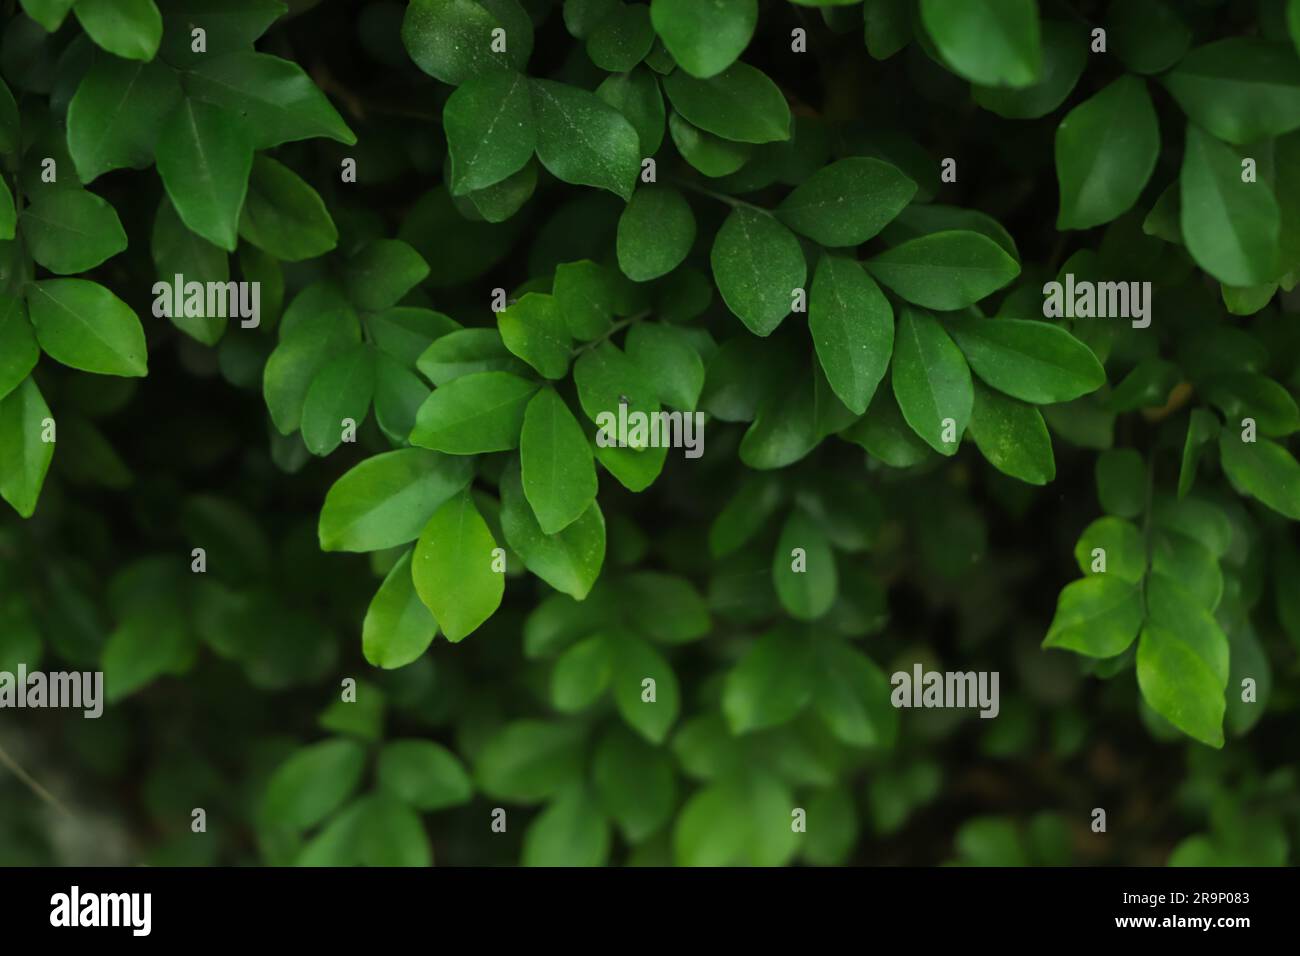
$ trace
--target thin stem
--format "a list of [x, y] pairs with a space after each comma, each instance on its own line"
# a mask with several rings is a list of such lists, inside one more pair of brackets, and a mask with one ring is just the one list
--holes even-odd
[[1152, 564], [1153, 541], [1152, 532], [1152, 507], [1154, 492], [1155, 466], [1155, 453], [1152, 449], [1147, 465], [1147, 477], [1144, 512], [1143, 529], [1143, 534], [1145, 557], [1145, 564], [1141, 587], [1141, 594], [1144, 619], [1148, 612], [1147, 598], [1148, 582]]
[[647, 309], [630, 317], [616, 321], [599, 337], [573, 350], [571, 354], [576, 357], [606, 341], [622, 329], [650, 316], [651, 311]]
[[11, 758], [4, 749], [0, 746], [0, 763], [9, 769], [30, 789], [42, 800], [66, 816], [72, 816], [65, 806]]
[[680, 187], [714, 199], [735, 208], [746, 208], [767, 215], [772, 215], [771, 211], [765, 208], [738, 198], [710, 189], [692, 181], [678, 177], [669, 177], [671, 182]]

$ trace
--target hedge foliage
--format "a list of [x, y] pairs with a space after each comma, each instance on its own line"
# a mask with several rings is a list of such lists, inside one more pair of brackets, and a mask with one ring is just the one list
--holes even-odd
[[[7, 715], [0, 744], [56, 797], [57, 809], [0, 775], [0, 861], [303, 864], [473, 864], [1288, 863], [1300, 833], [1294, 746], [1300, 630], [1300, 469], [1289, 443], [1300, 427], [1300, 0], [375, 0], [8, 0], [0, 53], [0, 491], [13, 510], [0, 524], [0, 669], [103, 670], [109, 702], [103, 717]], [[914, 669], [1000, 674], [998, 715], [894, 706], [890, 675]], [[604, 426], [665, 412], [680, 420], [677, 446], [602, 441]]]

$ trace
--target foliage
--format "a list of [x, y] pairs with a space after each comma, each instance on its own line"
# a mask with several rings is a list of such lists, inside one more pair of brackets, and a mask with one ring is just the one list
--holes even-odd
[[[62, 830], [17, 779], [0, 775], [0, 860], [209, 864], [836, 864], [845, 862], [1287, 864], [1300, 833], [1289, 724], [1298, 707], [1300, 467], [1291, 449], [1300, 383], [1300, 0], [383, 0], [354, 4], [293, 0], [8, 0], [0, 56], [0, 494], [13, 510], [0, 526], [0, 668], [103, 670], [109, 703], [102, 718], [8, 718], [0, 745], [67, 805]], [[1000, 714], [895, 708], [888, 675], [916, 667], [1001, 674]], [[702, 452], [598, 441], [601, 424], [622, 412], [702, 417]], [[1124, 316], [1081, 315], [1072, 290], [1133, 288]], [[225, 284], [258, 287], [257, 316], [213, 305]]]

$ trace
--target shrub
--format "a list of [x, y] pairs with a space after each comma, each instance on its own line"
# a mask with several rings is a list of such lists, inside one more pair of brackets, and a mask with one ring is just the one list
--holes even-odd
[[[0, 524], [0, 671], [103, 671], [104, 716], [8, 720], [5, 761], [50, 784], [36, 793], [0, 776], [0, 842], [6, 862], [472, 864], [1288, 863], [1299, 822], [1287, 721], [1295, 716], [1300, 468], [1287, 443], [1299, 428], [1300, 340], [1293, 289], [1300, 271], [1300, 0], [651, 0], [421, 0], [322, 5], [308, 0], [20, 0], [0, 39], [0, 493], [16, 513]], [[930, 674], [970, 674], [969, 698], [931, 697]], [[41, 801], [58, 803], [70, 820], [56, 842]]]

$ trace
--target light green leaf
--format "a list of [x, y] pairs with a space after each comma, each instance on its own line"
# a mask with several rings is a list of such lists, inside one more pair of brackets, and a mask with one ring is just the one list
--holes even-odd
[[615, 633], [610, 636], [614, 658], [614, 672], [611, 687], [616, 707], [629, 726], [649, 742], [660, 745], [665, 741], [680, 711], [680, 692], [677, 678], [668, 662], [657, 649], [644, 640], [629, 633]]
[[586, 758], [583, 747], [583, 728], [576, 724], [530, 720], [519, 720], [507, 724], [488, 739], [475, 757], [475, 777], [481, 790], [490, 797], [534, 804], [558, 793], [580, 780], [586, 766]]
[[1061, 20], [1049, 20], [1042, 23], [1043, 73], [1039, 82], [1022, 88], [975, 85], [972, 96], [980, 106], [1008, 119], [1036, 119], [1054, 111], [1064, 102], [1078, 82], [1089, 56], [1090, 34], [1083, 24]]
[[22, 212], [20, 219], [24, 236], [33, 258], [48, 270], [61, 276], [88, 271], [127, 248], [127, 238], [116, 212], [111, 205], [99, 196], [82, 189], [61, 189], [38, 194]]
[[27, 378], [0, 400], [0, 486], [0, 495], [24, 518], [32, 517], [54, 453], [55, 443], [44, 440], [47, 420], [53, 420], [50, 411], [34, 380]]
[[378, 757], [376, 775], [380, 787], [412, 808], [425, 812], [431, 812], [467, 803], [473, 795], [473, 786], [468, 773], [458, 758], [445, 747], [432, 741], [410, 739], [393, 741], [385, 744]]
[[40, 348], [30, 322], [25, 301], [18, 296], [0, 295], [0, 400], [8, 395], [25, 380], [39, 358]]
[[898, 711], [891, 703], [891, 687], [889, 679], [871, 659], [841, 640], [825, 640], [819, 642], [814, 652], [816, 660], [814, 674], [813, 707], [836, 738], [852, 747], [891, 748], [897, 736], [899, 723]]
[[437, 622], [415, 592], [411, 571], [412, 551], [407, 551], [391, 569], [369, 605], [362, 627], [362, 647], [365, 658], [373, 666], [388, 669], [400, 668], [414, 661], [424, 654], [436, 635]]
[[99, 47], [117, 56], [132, 60], [148, 61], [153, 59], [161, 42], [163, 26], [161, 15], [153, 0], [76, 0], [74, 12], [83, 29]]
[[100, 374], [139, 377], [147, 374], [147, 359], [144, 333], [138, 317], [126, 304], [102, 285], [79, 279], [48, 279], [28, 285], [27, 300], [30, 319], [41, 347], [50, 357], [67, 366]]
[[530, 400], [525, 413], [520, 440], [521, 473], [523, 490], [544, 534], [556, 534], [577, 520], [596, 499], [597, 481], [591, 448], [583, 431], [563, 400], [552, 390], [548, 388], [540, 391]]
[[802, 508], [794, 508], [786, 519], [776, 546], [772, 566], [772, 579], [780, 603], [792, 617], [802, 620], [815, 620], [826, 614], [834, 603], [838, 592], [838, 577], [834, 554], [824, 530]]
[[261, 806], [261, 816], [266, 822], [296, 831], [305, 830], [321, 822], [345, 802], [360, 784], [365, 764], [365, 749], [359, 742], [338, 737], [299, 749], [275, 771], [266, 785]]
[[326, 495], [319, 522], [318, 535], [321, 548], [326, 551], [376, 551], [404, 544], [416, 539], [432, 515], [471, 481], [472, 467], [470, 460], [421, 449], [400, 449], [371, 457], [354, 466], [333, 484]]
[[1062, 589], [1054, 618], [1042, 646], [1046, 648], [1063, 648], [1093, 658], [1110, 658], [1122, 653], [1131, 645], [1143, 622], [1143, 608], [1140, 591], [1137, 585], [1112, 575], [1097, 575], [1073, 582]]
[[1242, 441], [1241, 430], [1233, 425], [1222, 429], [1219, 434], [1219, 446], [1223, 469], [1235, 486], [1291, 520], [1300, 521], [1300, 465], [1285, 447], [1267, 439], [1258, 439], [1252, 442]]
[[810, 702], [813, 690], [813, 659], [805, 640], [782, 631], [773, 631], [757, 639], [727, 675], [722, 689], [722, 711], [733, 734], [741, 734], [783, 725], [794, 719]]
[[465, 375], [437, 388], [420, 409], [410, 439], [412, 444], [457, 455], [510, 450], [518, 445], [527, 404], [538, 388], [537, 384], [504, 372], [489, 371]]
[[[1114, 517], [1103, 517], [1092, 522], [1084, 531], [1075, 547], [1075, 558], [1081, 572], [1087, 576], [1102, 575], [1135, 584], [1141, 580], [1146, 571], [1147, 560], [1141, 532], [1132, 522]], [[1094, 554], [1099, 549], [1105, 554]]]
[[605, 865], [609, 856], [610, 836], [608, 821], [586, 789], [579, 786], [568, 790], [553, 800], [544, 811], [531, 821], [524, 835], [521, 864], [531, 867], [597, 867]]
[[497, 319], [501, 339], [508, 350], [526, 362], [544, 377], [555, 380], [564, 378], [568, 372], [572, 339], [559, 305], [555, 297], [543, 293], [529, 292], [498, 314]]
[[688, 413], [695, 410], [705, 379], [705, 366], [699, 354], [692, 345], [686, 332], [675, 326], [648, 321], [638, 323], [629, 330], [625, 344], [628, 355], [639, 368], [646, 380], [655, 383], [659, 399], [665, 405]]
[[576, 642], [566, 649], [556, 661], [551, 673], [550, 698], [552, 705], [562, 713], [578, 713], [588, 708], [604, 695], [612, 679], [614, 667], [613, 638], [602, 633]]
[[504, 575], [492, 569], [497, 545], [467, 489], [452, 497], [433, 514], [421, 533], [414, 553], [412, 573], [417, 593], [439, 623], [445, 637], [454, 644], [472, 633], [496, 611], [504, 595]]

